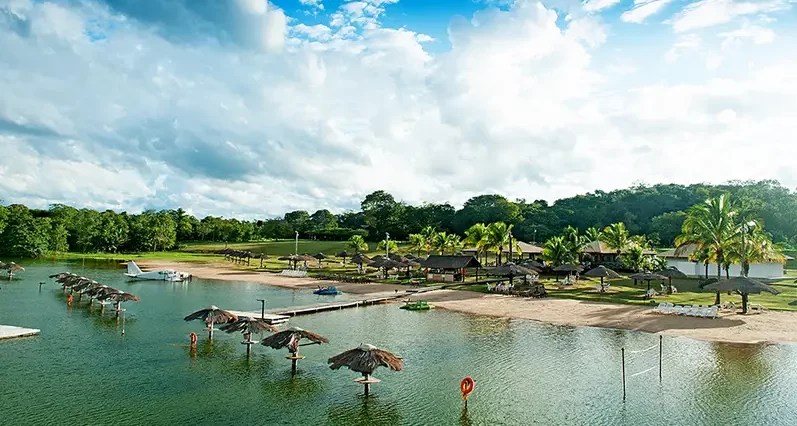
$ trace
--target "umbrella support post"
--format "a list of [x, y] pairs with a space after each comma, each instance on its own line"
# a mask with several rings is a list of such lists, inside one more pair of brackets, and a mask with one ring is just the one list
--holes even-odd
[[660, 384], [662, 381], [662, 364], [663, 344], [663, 336], [660, 335], [659, 356], [659, 376]]
[[291, 352], [291, 355], [287, 356], [286, 357], [286, 358], [291, 360], [292, 364], [291, 368], [291, 372], [292, 376], [295, 376], [297, 371], [297, 361], [301, 359], [304, 359], [306, 357], [298, 355], [298, 351], [294, 352]]
[[355, 379], [354, 381], [363, 385], [364, 387], [364, 394], [366, 397], [370, 395], [370, 385], [378, 383], [381, 381], [379, 379], [371, 377], [369, 374], [363, 373], [363, 377]]
[[251, 352], [251, 346], [256, 343], [251, 340], [251, 333], [245, 333], [244, 336], [244, 341], [240, 343], [246, 345], [247, 349], [247, 358], [250, 358]]
[[364, 379], [364, 392], [365, 396], [369, 396], [370, 386], [367, 382], [369, 378], [369, 377], [368, 373], [363, 375]]
[[213, 338], [213, 326], [214, 324], [212, 320], [211, 319], [208, 329], [208, 336], [209, 340], [212, 340]]

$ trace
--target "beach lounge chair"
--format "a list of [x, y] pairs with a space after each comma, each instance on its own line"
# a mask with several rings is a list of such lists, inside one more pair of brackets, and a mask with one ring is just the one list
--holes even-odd
[[487, 291], [490, 292], [493, 290], [493, 287], [491, 283], [487, 283]]
[[674, 305], [671, 303], [665, 303], [665, 305], [662, 311], [661, 312], [665, 314], [669, 314], [673, 313], [673, 311]]
[[653, 307], [653, 311], [657, 313], [663, 313], [663, 312], [665, 308], [665, 303], [659, 303], [654, 309]]
[[719, 311], [719, 306], [715, 305], [710, 307], [709, 307], [705, 317], [714, 319], [718, 317]]

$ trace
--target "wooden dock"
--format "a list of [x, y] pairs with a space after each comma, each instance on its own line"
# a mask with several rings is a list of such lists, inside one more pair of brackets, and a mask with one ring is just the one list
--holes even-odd
[[41, 331], [37, 329], [32, 329], [12, 326], [0, 325], [0, 340], [5, 339], [38, 335]]
[[[343, 301], [322, 303], [295, 307], [281, 308], [266, 310], [264, 318], [271, 324], [275, 325], [287, 322], [291, 317], [329, 311], [365, 306], [408, 297], [426, 292], [440, 289], [443, 286], [435, 286], [433, 287], [424, 287], [406, 290], [403, 292], [383, 292], [366, 294], [356, 298]], [[261, 318], [261, 312], [231, 311], [231, 312], [239, 316], [247, 316], [253, 318]]]
[[344, 301], [324, 303], [295, 307], [275, 309], [267, 311], [269, 313], [290, 317], [328, 311], [371, 305], [379, 303], [408, 297], [429, 291], [440, 289], [440, 287], [426, 287], [398, 292], [391, 292], [369, 293], [356, 298]]

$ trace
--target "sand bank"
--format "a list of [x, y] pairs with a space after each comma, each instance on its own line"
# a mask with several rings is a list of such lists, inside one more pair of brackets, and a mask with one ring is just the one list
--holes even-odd
[[[523, 319], [568, 326], [587, 326], [622, 329], [688, 337], [703, 340], [742, 343], [783, 342], [797, 342], [797, 313], [768, 311], [762, 314], [741, 315], [734, 313], [722, 313], [720, 318], [712, 319], [656, 314], [648, 307], [590, 302], [556, 298], [532, 299], [454, 290], [439, 290], [423, 294], [423, 299], [433, 302], [436, 307], [467, 313]], [[288, 288], [312, 289], [323, 283], [311, 278], [291, 278], [268, 273], [230, 269], [229, 263], [203, 264], [150, 261], [142, 263], [142, 267], [149, 269], [171, 268], [190, 273], [199, 278], [256, 282]], [[406, 286], [379, 284], [351, 284], [330, 282], [342, 291], [357, 294], [390, 291], [396, 289], [405, 290]]]

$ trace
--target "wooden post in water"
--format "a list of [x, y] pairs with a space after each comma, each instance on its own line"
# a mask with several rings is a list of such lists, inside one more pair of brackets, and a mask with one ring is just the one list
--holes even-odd
[[287, 356], [286, 357], [286, 358], [291, 360], [292, 362], [292, 366], [291, 370], [292, 376], [295, 376], [297, 371], [297, 361], [301, 359], [304, 359], [304, 356], [302, 356], [298, 355], [298, 346], [296, 352], [291, 352], [291, 355]]
[[369, 375], [364, 373], [363, 375], [364, 379], [363, 381], [364, 387], [364, 395], [367, 396], [369, 395], [370, 386], [369, 381]]
[[662, 380], [662, 363], [663, 343], [663, 336], [660, 335], [660, 345], [659, 350], [660, 348], [659, 355], [659, 374], [660, 384]]
[[621, 348], [621, 360], [622, 376], [623, 396], [623, 400], [625, 403], [626, 397], [626, 393], [625, 372], [625, 363], [624, 348]]

